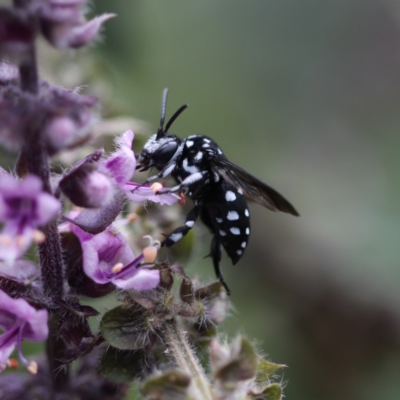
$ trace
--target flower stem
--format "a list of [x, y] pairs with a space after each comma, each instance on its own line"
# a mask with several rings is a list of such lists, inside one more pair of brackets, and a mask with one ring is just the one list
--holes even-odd
[[163, 332], [164, 340], [170, 355], [177, 366], [192, 377], [192, 383], [194, 391], [194, 399], [211, 400], [213, 399], [209, 383], [203, 369], [198, 360], [192, 348], [189, 343], [185, 333], [178, 325], [177, 319], [172, 319], [164, 325]]
[[[56, 221], [54, 220], [41, 228], [46, 238], [44, 242], [38, 245], [41, 272], [44, 295], [50, 299], [50, 307], [54, 305], [53, 301], [63, 297], [63, 262], [60, 236], [57, 227]], [[50, 178], [50, 168], [46, 145], [43, 135], [43, 127], [46, 117], [38, 114], [30, 124], [25, 133], [24, 144], [16, 168], [19, 176], [23, 176], [29, 173], [38, 176], [41, 180], [45, 191], [51, 193]], [[60, 317], [56, 314], [52, 314], [49, 320], [49, 335], [46, 346], [49, 367], [53, 380], [53, 386], [56, 393], [67, 389], [68, 383], [68, 371], [67, 367], [62, 371], [58, 370], [62, 366], [60, 360], [65, 356], [65, 343], [57, 339], [57, 322]], [[39, 81], [35, 42], [32, 41], [19, 66], [19, 73], [21, 90], [35, 95], [39, 93]], [[13, 0], [14, 8], [27, 8], [31, 0]], [[36, 20], [32, 20], [32, 24], [36, 24]]]

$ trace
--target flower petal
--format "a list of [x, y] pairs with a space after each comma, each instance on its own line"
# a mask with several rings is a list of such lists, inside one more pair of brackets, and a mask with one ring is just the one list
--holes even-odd
[[160, 275], [159, 270], [152, 270], [144, 268], [138, 268], [132, 276], [122, 279], [113, 279], [112, 282], [118, 287], [125, 290], [130, 289], [134, 289], [138, 291], [149, 290], [153, 289], [157, 287], [160, 281]]
[[132, 150], [132, 143], [134, 136], [133, 132], [131, 130], [127, 130], [121, 137], [116, 139], [116, 145], [119, 149], [111, 155], [107, 160], [103, 162], [103, 165], [109, 172], [114, 178], [119, 186], [123, 185], [131, 179], [135, 171], [136, 165], [136, 160], [134, 154]]

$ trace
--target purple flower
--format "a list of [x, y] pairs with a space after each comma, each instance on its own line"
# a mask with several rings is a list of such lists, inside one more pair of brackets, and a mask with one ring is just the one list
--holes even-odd
[[[75, 165], [68, 174], [64, 176], [60, 182], [60, 189], [75, 205], [87, 207], [74, 221], [75, 225], [92, 234], [97, 234], [105, 230], [115, 219], [122, 209], [124, 195], [134, 202], [154, 201], [158, 203], [172, 205], [180, 199], [176, 194], [164, 194], [156, 195], [149, 186], [141, 186], [137, 183], [130, 182], [136, 167], [136, 160], [132, 148], [134, 133], [129, 129], [120, 137], [116, 139], [117, 150], [106, 159], [100, 162], [102, 151], [96, 151]], [[103, 174], [100, 180], [99, 174]], [[108, 180], [113, 183], [110, 186]]]
[[19, 181], [9, 175], [0, 175], [0, 221], [4, 224], [3, 229], [0, 235], [0, 258], [11, 264], [26, 251], [34, 238], [36, 227], [44, 225], [57, 215], [60, 208], [60, 202], [48, 193], [42, 191], [42, 182], [35, 176], [31, 175], [26, 177], [23, 181]]
[[0, 289], [0, 328], [4, 331], [0, 336], [0, 372], [4, 370], [7, 365], [8, 360], [17, 345], [20, 360], [26, 365], [30, 364], [23, 355], [21, 345], [23, 340], [36, 341], [43, 341], [47, 339], [48, 333], [48, 326], [47, 324], [48, 314], [46, 310], [37, 310], [30, 305], [23, 299], [13, 299]]
[[71, 230], [78, 238], [81, 244], [83, 256], [83, 269], [87, 276], [97, 283], [104, 284], [111, 282], [118, 287], [122, 289], [134, 289], [140, 291], [153, 289], [159, 284], [160, 276], [158, 270], [151, 270], [145, 267], [138, 268], [139, 264], [143, 261], [145, 255], [141, 254], [136, 259], [132, 250], [123, 235], [117, 232], [111, 227], [96, 235], [91, 234], [86, 232], [71, 222], [63, 226], [64, 230]]

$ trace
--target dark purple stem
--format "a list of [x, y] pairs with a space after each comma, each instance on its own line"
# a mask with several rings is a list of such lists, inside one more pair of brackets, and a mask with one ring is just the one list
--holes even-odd
[[[63, 296], [63, 262], [60, 236], [58, 232], [56, 221], [54, 220], [41, 228], [46, 237], [45, 241], [38, 245], [43, 289], [44, 295], [49, 298], [51, 303]], [[30, 121], [29, 126], [26, 130], [24, 144], [17, 165], [17, 171], [20, 176], [30, 173], [39, 177], [42, 181], [44, 190], [51, 193], [50, 178], [50, 165], [42, 131], [45, 116], [37, 115], [34, 121]], [[62, 365], [59, 361], [65, 354], [65, 345], [61, 340], [57, 340], [57, 322], [59, 318], [57, 315], [51, 315], [49, 323], [49, 336], [46, 347], [49, 364], [49, 368], [53, 378], [53, 382], [55, 391], [65, 391], [68, 385], [68, 368], [61, 369]], [[39, 81], [35, 47], [35, 43], [32, 41], [26, 56], [19, 66], [21, 90], [35, 94], [39, 93]], [[29, 6], [30, 0], [13, 0], [14, 7], [23, 8]], [[34, 18], [31, 23], [36, 24]]]

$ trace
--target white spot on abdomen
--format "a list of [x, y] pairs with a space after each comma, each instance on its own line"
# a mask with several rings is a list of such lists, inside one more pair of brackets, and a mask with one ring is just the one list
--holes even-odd
[[223, 219], [216, 217], [217, 224], [218, 223], [222, 223], [223, 221]]
[[186, 140], [186, 147], [188, 147], [188, 148], [192, 146], [194, 143], [194, 142], [190, 140]]
[[231, 227], [233, 228], [230, 228], [230, 232], [234, 235], [240, 235], [240, 229], [235, 227]]
[[244, 213], [246, 217], [249, 217], [249, 211], [247, 208]]
[[234, 192], [230, 191], [228, 191], [225, 193], [225, 197], [226, 201], [234, 201], [236, 200], [236, 196]]
[[239, 218], [239, 214], [235, 211], [229, 211], [227, 215], [227, 219], [232, 221], [234, 220], [238, 220]]
[[246, 228], [246, 232], [245, 230], [246, 234], [246, 235], [250, 235], [250, 228]]
[[242, 248], [246, 248], [247, 244], [246, 242], [242, 242], [241, 246]]
[[242, 255], [243, 251], [242, 253], [242, 250], [237, 250], [237, 254], [240, 255]]
[[220, 230], [219, 233], [221, 236], [225, 236], [228, 234], [224, 231]]
[[194, 224], [194, 221], [186, 221], [185, 225], [190, 228], [192, 228]]

